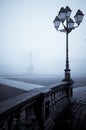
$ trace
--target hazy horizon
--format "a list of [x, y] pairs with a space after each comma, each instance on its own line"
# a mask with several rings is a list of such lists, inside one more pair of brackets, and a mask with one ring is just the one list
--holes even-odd
[[[34, 75], [35, 74], [49, 74], [64, 75], [65, 63], [65, 54], [66, 38], [64, 33], [57, 32], [54, 27], [53, 22], [60, 9], [62, 6], [64, 7], [68, 5], [71, 9], [72, 10], [71, 17], [74, 21], [74, 14], [75, 16], [77, 10], [80, 9], [83, 13], [86, 14], [86, 1], [84, 0], [69, 0], [54, 0], [56, 1], [48, 0], [36, 0], [38, 1], [32, 0], [31, 1], [25, 0], [1, 0], [0, 3], [0, 56], [0, 75], [11, 74], [25, 74], [29, 72], [29, 68], [32, 67]], [[86, 31], [85, 27], [86, 23], [86, 19], [85, 15], [84, 16], [83, 20], [79, 27], [72, 31], [69, 35], [69, 62], [71, 71], [71, 75], [79, 74], [82, 75], [86, 75], [86, 55], [85, 57], [86, 49]]]

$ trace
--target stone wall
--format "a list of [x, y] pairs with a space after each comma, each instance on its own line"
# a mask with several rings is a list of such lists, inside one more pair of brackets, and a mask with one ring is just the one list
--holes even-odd
[[59, 119], [59, 115], [65, 110], [68, 105], [69, 104], [71, 95], [70, 94], [71, 86], [66, 82], [62, 82], [64, 83], [56, 84], [42, 88], [38, 89], [34, 89], [30, 91], [29, 92], [15, 97], [0, 103], [0, 130], [49, 130], [47, 129], [52, 130], [55, 124], [55, 120], [58, 119]]

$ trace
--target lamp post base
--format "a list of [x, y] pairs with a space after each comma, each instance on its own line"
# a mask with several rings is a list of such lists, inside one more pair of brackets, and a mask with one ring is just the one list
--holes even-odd
[[70, 85], [73, 85], [74, 81], [70, 78], [70, 69], [66, 69], [64, 70], [65, 72], [65, 78], [61, 81], [65, 82], [69, 82]]
[[66, 69], [64, 70], [65, 72], [65, 78], [61, 81], [64, 82], [68, 82], [68, 87], [69, 85], [68, 90], [68, 94], [69, 100], [71, 96], [72, 98], [73, 93], [73, 89], [72, 84], [73, 86], [74, 82], [70, 77], [70, 69]]

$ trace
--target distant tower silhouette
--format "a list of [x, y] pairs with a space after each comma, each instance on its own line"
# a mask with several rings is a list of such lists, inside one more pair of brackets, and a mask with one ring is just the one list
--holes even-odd
[[33, 74], [33, 70], [32, 59], [32, 52], [30, 52], [29, 55], [29, 67], [27, 67], [27, 73], [29, 74]]

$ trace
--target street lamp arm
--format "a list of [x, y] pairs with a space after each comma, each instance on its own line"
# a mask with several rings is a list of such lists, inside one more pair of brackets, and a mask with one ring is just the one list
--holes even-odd
[[66, 30], [67, 27], [65, 26], [63, 22], [62, 23], [62, 24], [65, 30]]
[[66, 29], [62, 29], [57, 31], [64, 32], [65, 34], [66, 30]]
[[69, 28], [65, 27], [65, 26], [64, 24], [64, 29], [62, 29], [58, 30], [58, 31], [66, 33], [67, 31], [69, 33], [76, 28], [80, 26], [79, 25], [72, 28]]
[[74, 29], [80, 26], [78, 25], [76, 26], [75, 26], [71, 29]]

